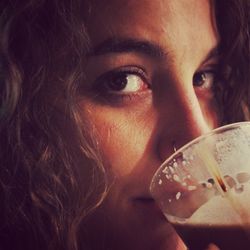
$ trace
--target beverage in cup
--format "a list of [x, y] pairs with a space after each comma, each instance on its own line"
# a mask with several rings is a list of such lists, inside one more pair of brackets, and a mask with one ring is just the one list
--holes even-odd
[[215, 244], [222, 250], [233, 250], [237, 249], [246, 250], [250, 250], [250, 122], [242, 122], [221, 127], [216, 129], [205, 135], [203, 135], [179, 149], [162, 164], [153, 177], [150, 188], [153, 197], [170, 223], [172, 224], [189, 249], [194, 250], [204, 249], [211, 243]]

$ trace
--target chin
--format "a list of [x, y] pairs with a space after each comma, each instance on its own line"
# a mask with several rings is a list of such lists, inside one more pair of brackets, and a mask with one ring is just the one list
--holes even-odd
[[[155, 235], [154, 244], [152, 244], [152, 248], [148, 248], [151, 250], [156, 249], [161, 250], [185, 250], [187, 249], [185, 245], [181, 239], [177, 234], [173, 228], [170, 224], [168, 224], [158, 228], [158, 235]], [[158, 246], [155, 248], [154, 247], [154, 246]]]
[[124, 244], [124, 248], [118, 248], [116, 249], [129, 250], [129, 249], [144, 250], [185, 250], [186, 248], [184, 244], [177, 234], [174, 232], [170, 232], [169, 227], [167, 230], [163, 230], [158, 234], [154, 232], [149, 235], [146, 233], [142, 231], [143, 232], [138, 232], [137, 236], [138, 236], [136, 240], [127, 244], [128, 245]]
[[182, 241], [172, 226], [165, 218], [160, 211], [156, 211], [152, 212], [152, 208], [150, 211], [146, 209], [136, 210], [123, 224], [120, 228], [121, 231], [117, 230], [118, 236], [115, 246], [119, 245], [119, 247], [115, 247], [110, 249], [128, 250], [132, 249], [141, 250], [185, 250], [187, 249]]
[[118, 216], [102, 216], [98, 218], [95, 213], [94, 219], [90, 221], [89, 229], [90, 229], [86, 240], [91, 249], [96, 250], [168, 250], [184, 250], [186, 248], [173, 228], [161, 214], [157, 215], [148, 213], [147, 216], [145, 211], [134, 211], [129, 214], [120, 213]]
[[[146, 235], [147, 233], [148, 242], [143, 248], [143, 246], [139, 249], [151, 250], [155, 249], [160, 250], [182, 250], [186, 249], [186, 248], [183, 242], [177, 234], [173, 227], [167, 222], [165, 220], [165, 223], [159, 224], [156, 228], [156, 225], [146, 233], [144, 235]], [[145, 236], [143, 237], [143, 233], [140, 234], [142, 234], [142, 238], [146, 238]], [[140, 248], [135, 248], [138, 249]]]

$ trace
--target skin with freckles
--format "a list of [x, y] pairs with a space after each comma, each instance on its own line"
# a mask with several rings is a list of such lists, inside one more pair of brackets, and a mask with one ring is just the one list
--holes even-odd
[[117, 0], [103, 1], [93, 0], [86, 17], [87, 28], [93, 48], [87, 59], [86, 66], [86, 80], [83, 84], [83, 97], [80, 104], [84, 114], [95, 126], [96, 136], [104, 162], [112, 183], [107, 198], [103, 204], [88, 220], [90, 230], [86, 240], [93, 249], [157, 249], [162, 250], [185, 249], [184, 245], [175, 232], [163, 216], [151, 197], [149, 190], [149, 185], [153, 174], [160, 165], [173, 151], [173, 143], [178, 148], [189, 141], [217, 126], [219, 122], [213, 89], [216, 67], [219, 59], [216, 51], [219, 41], [213, 18], [213, 8], [209, 0], [143, 0], [139, 1], [127, 0]]

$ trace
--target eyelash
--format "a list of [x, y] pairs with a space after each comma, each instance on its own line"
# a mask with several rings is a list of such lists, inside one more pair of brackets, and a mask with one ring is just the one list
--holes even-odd
[[[143, 95], [146, 90], [150, 90], [151, 86], [147, 78], [146, 71], [141, 68], [134, 66], [129, 66], [124, 68], [114, 70], [107, 72], [102, 75], [95, 81], [94, 86], [94, 90], [99, 96], [112, 101], [119, 101], [132, 100], [135, 96], [135, 98]], [[123, 84], [125, 79], [125, 81], [129, 80], [128, 77], [131, 78], [130, 81], [133, 80], [141, 81], [141, 90], [127, 91], [121, 91], [127, 88], [127, 85], [121, 86], [115, 84]]]
[[[139, 67], [135, 66], [129, 66], [121, 68], [107, 72], [102, 75], [95, 81], [94, 86], [94, 92], [97, 93], [97, 96], [108, 102], [112, 102], [121, 103], [132, 100], [135, 98], [142, 97], [144, 93], [148, 93], [147, 90], [151, 90], [151, 84], [150, 84], [147, 76], [146, 71]], [[201, 70], [195, 73], [193, 77], [193, 86], [200, 92], [209, 90], [213, 90], [214, 85], [216, 78], [216, 66], [213, 66], [209, 69]], [[123, 84], [122, 81], [126, 80], [127, 82], [129, 76], [130, 77], [139, 78], [136, 80], [140, 80], [142, 85], [144, 85], [141, 90], [125, 91], [121, 91], [126, 89], [127, 85], [119, 86], [114, 82], [118, 80], [118, 84]], [[205, 81], [210, 79], [207, 77], [211, 77], [210, 82], [203, 84], [199, 85], [198, 81], [202, 80]], [[111, 89], [112, 86], [115, 89]]]
[[[213, 88], [216, 81], [217, 75], [215, 68], [216, 67], [209, 69], [196, 72], [193, 77], [193, 86], [202, 90], [214, 89]], [[195, 83], [198, 81], [201, 81], [199, 80], [205, 81], [209, 81], [210, 82], [203, 84], [203, 83], [200, 85]], [[200, 79], [197, 78], [199, 77]], [[210, 76], [210, 80], [209, 78]]]

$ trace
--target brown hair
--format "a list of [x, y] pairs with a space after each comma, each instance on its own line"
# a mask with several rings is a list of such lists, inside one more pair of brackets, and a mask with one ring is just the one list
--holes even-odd
[[215, 2], [216, 6], [216, 20], [221, 39], [220, 47], [221, 63], [220, 67], [218, 71], [219, 75], [216, 92], [222, 111], [222, 119], [224, 124], [234, 122], [245, 120], [249, 120], [250, 94], [249, 89], [250, 91], [250, 0], [237, 0], [218, 0]]
[[[89, 41], [81, 17], [83, 0], [11, 0], [1, 9], [0, 32], [0, 154], [0, 248], [9, 249], [61, 249], [74, 250], [78, 249], [78, 231], [84, 217], [90, 213], [103, 199], [107, 186], [105, 173], [97, 147], [91, 135], [92, 126], [81, 116], [77, 102], [80, 85], [84, 78], [83, 60], [89, 49]], [[249, 0], [216, 0], [216, 18], [221, 40], [221, 46], [220, 50], [222, 57], [218, 82], [215, 91], [222, 110], [224, 123], [243, 120], [248, 116], [249, 98], [249, 61], [250, 55], [249, 32]]]
[[104, 172], [94, 141], [90, 137], [91, 125], [82, 120], [77, 102], [78, 89], [83, 77], [82, 61], [88, 48], [88, 39], [80, 18], [81, 1], [45, 1], [23, 1], [17, 0], [8, 2], [1, 14], [1, 45], [0, 49], [1, 57], [1, 102], [0, 187], [0, 222], [0, 249], [77, 249], [77, 240], [78, 226], [81, 221], [102, 199], [105, 188], [105, 179]]

